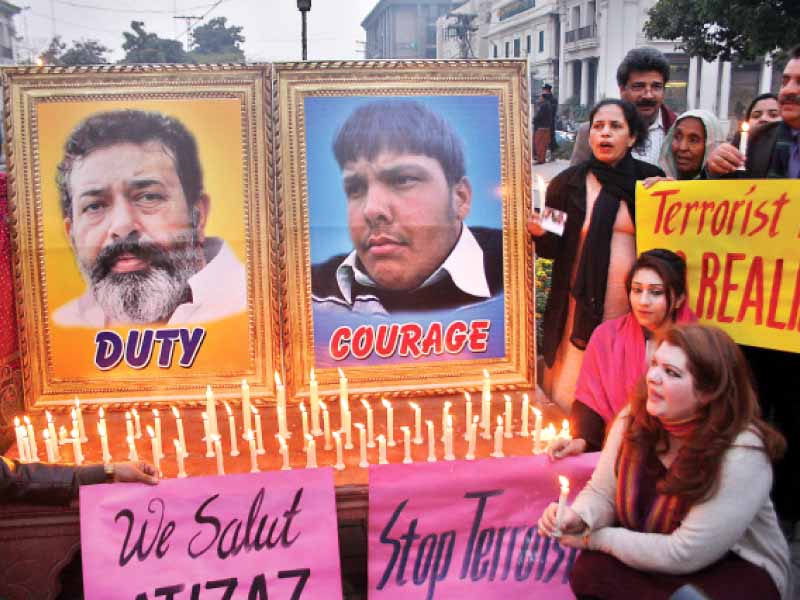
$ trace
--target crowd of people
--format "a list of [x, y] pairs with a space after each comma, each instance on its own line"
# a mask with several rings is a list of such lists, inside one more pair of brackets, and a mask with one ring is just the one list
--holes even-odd
[[698, 324], [687, 304], [686, 263], [669, 250], [651, 250], [636, 257], [634, 187], [639, 180], [647, 187], [664, 180], [800, 177], [800, 45], [788, 52], [779, 93], [756, 96], [745, 113], [751, 129], [746, 154], [740, 153], [738, 137], [727, 142], [719, 120], [708, 110], [690, 110], [676, 116], [663, 102], [669, 63], [657, 50], [642, 48], [629, 51], [617, 72], [621, 100], [602, 100], [591, 109], [589, 120], [578, 132], [570, 167], [555, 177], [547, 188], [546, 205], [568, 212], [563, 237], [544, 231], [540, 215], [534, 212], [528, 224], [538, 256], [553, 259], [552, 286], [543, 318], [544, 375], [540, 392], [572, 415], [574, 439], [555, 442], [547, 449], [552, 460], [601, 449], [600, 460], [588, 485], [561, 515], [553, 503], [538, 521], [541, 534], [559, 537], [562, 545], [583, 549], [569, 580], [578, 600], [625, 598], [667, 598], [688, 583], [710, 598], [791, 598], [792, 585], [788, 543], [800, 531], [800, 482], [797, 477], [800, 415], [795, 391], [800, 383], [798, 354], [737, 344], [719, 328]]

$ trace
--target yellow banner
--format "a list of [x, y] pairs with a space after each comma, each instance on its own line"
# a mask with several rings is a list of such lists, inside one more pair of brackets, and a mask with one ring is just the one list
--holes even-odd
[[708, 181], [662, 182], [648, 189], [638, 183], [636, 199], [637, 243], [639, 252], [654, 248], [666, 248], [684, 255], [687, 261], [690, 305], [702, 322], [723, 327], [738, 343], [800, 353], [800, 180], [727, 180]]

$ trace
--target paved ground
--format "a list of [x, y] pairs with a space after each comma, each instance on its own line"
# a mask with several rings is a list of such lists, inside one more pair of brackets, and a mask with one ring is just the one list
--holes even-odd
[[556, 175], [569, 166], [569, 161], [560, 159], [555, 161], [542, 164], [543, 165], [534, 165], [532, 166], [534, 178], [534, 182], [537, 180], [536, 175], [540, 175], [544, 178], [545, 182], [549, 182]]

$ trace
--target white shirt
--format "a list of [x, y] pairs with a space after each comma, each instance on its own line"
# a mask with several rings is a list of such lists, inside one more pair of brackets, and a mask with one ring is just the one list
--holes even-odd
[[[207, 238], [206, 243], [211, 248], [218, 246], [218, 250], [204, 268], [190, 278], [187, 282], [191, 290], [192, 301], [178, 305], [167, 324], [172, 325], [183, 323], [197, 324], [217, 320], [243, 312], [247, 307], [247, 277], [245, 267], [227, 244], [218, 238]], [[102, 328], [108, 325], [105, 313], [96, 300], [89, 288], [83, 295], [56, 309], [53, 314], [54, 324], [64, 327], [83, 327]]]
[[637, 149], [632, 150], [632, 154], [635, 158], [659, 167], [660, 150], [666, 134], [662, 122], [662, 116], [660, 110], [658, 116], [650, 126], [648, 132], [648, 138], [644, 146], [641, 150]]
[[[483, 251], [468, 227], [463, 226], [457, 243], [446, 259], [417, 289], [426, 287], [449, 275], [458, 289], [475, 297], [489, 299], [491, 294], [483, 265]], [[352, 311], [373, 314], [378, 313], [387, 314], [375, 296], [366, 296], [352, 297], [352, 288], [354, 281], [366, 287], [378, 287], [369, 275], [358, 267], [356, 250], [353, 250], [338, 267], [336, 273], [337, 283], [342, 296], [350, 306]]]

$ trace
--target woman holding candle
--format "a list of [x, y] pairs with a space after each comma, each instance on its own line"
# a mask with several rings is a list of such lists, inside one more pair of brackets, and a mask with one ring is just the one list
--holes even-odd
[[666, 249], [654, 249], [641, 254], [631, 269], [626, 281], [631, 312], [621, 317], [607, 321], [596, 329], [587, 347], [577, 384], [571, 414], [573, 440], [558, 438], [551, 441], [547, 450], [551, 458], [557, 459], [587, 451], [592, 452], [601, 450], [606, 428], [628, 402], [638, 382], [642, 380], [655, 347], [663, 336], [674, 324], [695, 321], [695, 316], [687, 306], [686, 263], [680, 256]]
[[[777, 459], [786, 447], [783, 437], [759, 417], [758, 405], [743, 355], [728, 335], [716, 328], [689, 323], [669, 330], [655, 352], [646, 380], [647, 384], [615, 421], [593, 476], [571, 506], [563, 510], [561, 545], [583, 549], [569, 578], [578, 599], [665, 598], [687, 582], [697, 586], [712, 598], [775, 600], [789, 598], [789, 552], [769, 496], [772, 480], [771, 462]], [[551, 536], [555, 530], [557, 504], [549, 505], [539, 522], [540, 533]]]
[[637, 180], [664, 174], [661, 169], [633, 158], [631, 150], [646, 143], [647, 130], [635, 106], [622, 100], [606, 99], [595, 105], [590, 113], [589, 141], [593, 155], [591, 159], [563, 171], [551, 181], [546, 194], [546, 206], [567, 212], [567, 219], [563, 237], [542, 229], [540, 213], [534, 212], [527, 228], [534, 237], [538, 256], [554, 259], [551, 289], [543, 318], [544, 392], [564, 410], [569, 410], [585, 348], [594, 329], [605, 320], [620, 316], [629, 310], [623, 281], [635, 259], [635, 187]]
[[[713, 113], [700, 109], [686, 111], [679, 116], [669, 130], [662, 145], [659, 163], [667, 175], [666, 179], [673, 179], [684, 180], [705, 178], [703, 167], [710, 154], [725, 138], [721, 123]], [[663, 178], [649, 178], [645, 183], [645, 187], [649, 187], [654, 182]]]

